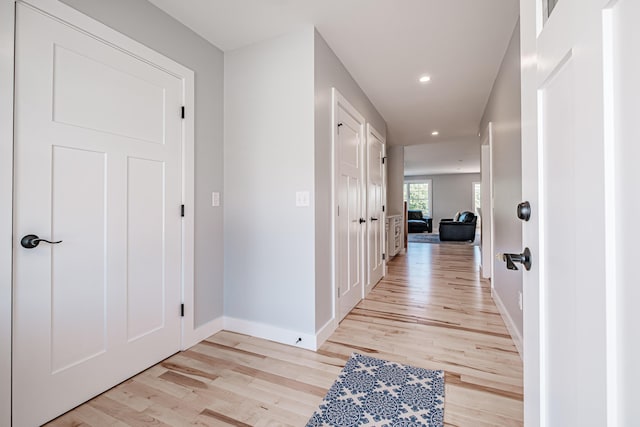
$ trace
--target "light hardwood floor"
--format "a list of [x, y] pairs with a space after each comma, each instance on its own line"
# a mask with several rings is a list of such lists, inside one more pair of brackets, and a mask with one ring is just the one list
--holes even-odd
[[479, 247], [451, 244], [443, 245], [410, 243], [408, 253], [399, 255], [389, 262], [387, 275], [361, 303], [346, 317], [337, 330], [317, 353], [229, 332], [220, 332], [185, 352], [179, 353], [53, 421], [50, 426], [184, 426], [304, 426], [353, 351], [385, 359], [431, 369], [444, 369], [446, 374], [445, 422], [452, 426], [522, 426], [523, 412], [522, 363], [490, 295], [489, 282], [480, 279], [478, 269]]

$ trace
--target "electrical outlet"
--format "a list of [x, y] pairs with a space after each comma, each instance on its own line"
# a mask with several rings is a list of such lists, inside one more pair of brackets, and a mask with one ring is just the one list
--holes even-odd
[[523, 295], [521, 291], [519, 293], [519, 307], [522, 312], [523, 309]]

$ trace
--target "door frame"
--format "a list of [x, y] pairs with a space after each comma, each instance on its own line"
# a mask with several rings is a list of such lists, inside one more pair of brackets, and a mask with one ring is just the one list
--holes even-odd
[[11, 379], [12, 285], [13, 209], [13, 99], [14, 79], [13, 75], [14, 65], [14, 27], [15, 5], [14, 1], [0, 1], [0, 92], [7, 95], [0, 97], [0, 425], [11, 426]]
[[[332, 87], [332, 100], [331, 127], [332, 125], [331, 158], [332, 167], [331, 176], [331, 208], [333, 213], [331, 218], [332, 240], [331, 244], [332, 250], [332, 279], [333, 305], [333, 325], [334, 331], [338, 327], [340, 320], [340, 300], [337, 289], [339, 282], [339, 255], [338, 246], [339, 240], [337, 222], [338, 224], [337, 199], [338, 193], [336, 187], [338, 181], [337, 177], [338, 171], [338, 152], [336, 145], [338, 138], [338, 121], [337, 116], [340, 105], [351, 114], [360, 124], [361, 140], [360, 155], [360, 163], [362, 166], [364, 155], [364, 145], [366, 144], [365, 127], [366, 120], [358, 110], [350, 104], [342, 94], [334, 87]], [[365, 233], [363, 232], [361, 237], [362, 253], [361, 259], [359, 260], [361, 276], [364, 279], [362, 285], [364, 290], [366, 283], [364, 272], [364, 260], [366, 260], [367, 253], [364, 244], [364, 237]], [[366, 212], [366, 198], [361, 188], [362, 197], [361, 206], [362, 212]], [[361, 187], [364, 185], [365, 172], [363, 167], [361, 170]]]
[[[492, 187], [491, 160], [491, 152], [492, 126], [490, 122], [486, 130], [485, 135], [481, 143], [481, 163], [483, 167], [481, 173], [481, 221], [482, 233], [481, 237], [482, 241], [481, 256], [482, 277], [486, 279], [492, 278], [493, 256], [492, 236], [493, 230], [493, 210]], [[483, 170], [485, 165], [487, 170]]]
[[185, 305], [185, 315], [182, 319], [181, 348], [186, 349], [199, 341], [202, 333], [194, 328], [194, 209], [195, 203], [194, 111], [195, 80], [193, 71], [119, 32], [56, 0], [11, 0], [0, 2], [0, 81], [0, 91], [10, 95], [0, 98], [0, 350], [0, 425], [11, 425], [11, 381], [12, 303], [13, 197], [13, 152], [14, 56], [16, 3], [20, 2], [125, 52], [157, 67], [181, 80], [183, 85], [183, 104], [187, 112], [182, 124], [182, 202], [186, 207], [182, 227], [182, 276], [181, 291], [182, 301]]
[[383, 253], [385, 256], [382, 263], [382, 277], [386, 276], [386, 244], [385, 235], [386, 213], [384, 208], [386, 205], [386, 163], [384, 159], [386, 158], [386, 139], [372, 124], [366, 123], [366, 169], [365, 173], [366, 177], [365, 190], [364, 195], [366, 207], [366, 215], [367, 223], [365, 240], [367, 249], [366, 265], [367, 275], [365, 286], [363, 288], [363, 299], [372, 290], [375, 284], [371, 283], [370, 275], [371, 269], [369, 265], [369, 230], [371, 226], [369, 207], [369, 184], [370, 174], [369, 165], [370, 147], [369, 143], [371, 138], [376, 138], [382, 143], [382, 201], [383, 209], [381, 217], [378, 222], [382, 225], [381, 240], [381, 245]]

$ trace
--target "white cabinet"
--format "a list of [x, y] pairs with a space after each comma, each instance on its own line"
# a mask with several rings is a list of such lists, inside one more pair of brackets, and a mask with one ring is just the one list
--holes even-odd
[[403, 215], [391, 215], [387, 216], [386, 223], [386, 234], [387, 250], [388, 258], [393, 257], [399, 253], [402, 248], [403, 234]]

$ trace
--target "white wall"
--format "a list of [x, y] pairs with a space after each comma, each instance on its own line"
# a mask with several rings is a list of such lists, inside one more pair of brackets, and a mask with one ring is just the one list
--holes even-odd
[[[517, 24], [504, 57], [479, 128], [485, 133], [489, 122], [492, 122], [493, 136], [492, 158], [494, 194], [494, 253], [522, 253], [522, 221], [516, 217], [516, 206], [521, 200], [522, 189], [521, 144], [520, 49], [520, 28]], [[507, 270], [504, 261], [494, 259], [492, 286], [499, 305], [503, 305], [507, 313], [506, 325], [514, 330], [516, 342], [521, 341], [523, 327], [522, 312], [519, 306], [519, 296], [522, 289], [522, 267], [517, 271]]]
[[473, 198], [472, 183], [480, 181], [480, 174], [474, 173], [470, 174], [453, 174], [439, 175], [409, 176], [404, 178], [406, 182], [417, 181], [432, 180], [432, 205], [433, 209], [432, 218], [434, 231], [438, 231], [438, 225], [441, 220], [446, 218], [451, 219], [459, 211], [467, 211], [474, 212], [474, 208], [472, 202]]
[[331, 233], [331, 193], [332, 153], [331, 149], [332, 127], [332, 105], [331, 88], [335, 87], [383, 136], [386, 132], [386, 123], [362, 90], [318, 32], [316, 30], [315, 35], [314, 63], [315, 67], [315, 208], [316, 293], [316, 328], [320, 330], [332, 317], [333, 298], [331, 265], [332, 261]]
[[[224, 249], [225, 269], [225, 316], [304, 334], [315, 334], [315, 276], [314, 117], [314, 29], [310, 26], [303, 30], [225, 53], [225, 196], [224, 205], [225, 227]], [[296, 207], [296, 191], [310, 191], [310, 207]]]
[[10, 426], [11, 384], [11, 356], [12, 280], [12, 192], [13, 128], [13, 49], [14, 1], [1, 1], [0, 6], [0, 95], [0, 151], [0, 425]]
[[388, 215], [393, 215], [404, 214], [403, 186], [404, 180], [404, 146], [387, 146], [387, 153], [388, 160], [387, 171], [387, 209]]
[[223, 55], [220, 50], [168, 15], [145, 0], [61, 0], [66, 4], [193, 70], [195, 74], [195, 112], [187, 112], [195, 115], [195, 284], [195, 327], [199, 326], [223, 315], [223, 242], [223, 213], [221, 208], [214, 208], [211, 204], [211, 191], [222, 191], [223, 184]]

